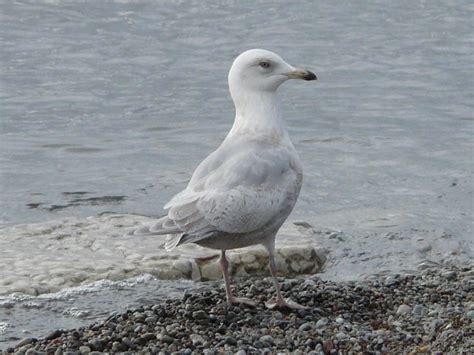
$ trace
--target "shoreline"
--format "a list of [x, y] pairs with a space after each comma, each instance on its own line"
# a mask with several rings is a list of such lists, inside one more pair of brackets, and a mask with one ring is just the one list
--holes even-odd
[[256, 308], [244, 306], [227, 306], [222, 285], [215, 283], [205, 291], [185, 292], [183, 299], [170, 299], [157, 304], [142, 306], [124, 313], [112, 315], [103, 321], [75, 329], [53, 331], [43, 339], [25, 338], [13, 348], [5, 349], [4, 353], [34, 354], [40, 352], [59, 354], [68, 351], [87, 352], [134, 352], [170, 354], [174, 352], [215, 354], [230, 351], [237, 354], [290, 352], [315, 354], [352, 351], [356, 353], [387, 352], [393, 353], [428, 352], [441, 353], [453, 351], [470, 353], [474, 351], [473, 328], [474, 312], [474, 269], [472, 263], [432, 266], [412, 274], [395, 274], [373, 277], [367, 280], [344, 282], [324, 281], [317, 275], [291, 279], [280, 278], [284, 295], [310, 308], [298, 311], [271, 311], [263, 307], [263, 301], [273, 297], [274, 293], [270, 278], [248, 278], [235, 282], [237, 292], [240, 296], [252, 298], [260, 302]]

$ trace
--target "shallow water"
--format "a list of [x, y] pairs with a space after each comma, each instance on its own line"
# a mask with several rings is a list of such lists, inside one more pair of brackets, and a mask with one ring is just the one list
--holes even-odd
[[[0, 225], [51, 221], [68, 216], [83, 217], [108, 212], [161, 215], [161, 206], [187, 183], [193, 168], [219, 144], [232, 124], [233, 106], [227, 91], [226, 74], [234, 57], [247, 48], [260, 47], [277, 52], [290, 63], [311, 68], [318, 74], [319, 82], [287, 82], [280, 91], [291, 137], [301, 156], [305, 171], [304, 186], [291, 220], [300, 219], [322, 228], [341, 230], [349, 236], [342, 241], [314, 241], [332, 249], [334, 267], [327, 270], [328, 277], [353, 278], [367, 270], [358, 271], [348, 260], [373, 242], [382, 251], [389, 243], [392, 253], [376, 263], [374, 272], [403, 262], [399, 255], [410, 253], [417, 258], [420, 243], [446, 239], [447, 254], [472, 257], [473, 146], [472, 67], [473, 46], [470, 28], [474, 6], [466, 0], [437, 2], [373, 1], [358, 5], [345, 1], [297, 3], [291, 6], [266, 2], [225, 2], [211, 5], [198, 2], [96, 2], [87, 4], [58, 2], [10, 2], [1, 5], [0, 98], [0, 165]], [[26, 249], [17, 258], [28, 258]]]

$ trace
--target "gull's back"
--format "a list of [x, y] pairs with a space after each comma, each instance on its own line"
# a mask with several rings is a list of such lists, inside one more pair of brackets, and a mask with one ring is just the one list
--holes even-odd
[[249, 140], [244, 137], [235, 136], [230, 139], [226, 139], [220, 147], [203, 161], [195, 171], [186, 189], [177, 195], [164, 207], [170, 209], [163, 227], [172, 227], [173, 232], [183, 234], [172, 239], [167, 248], [191, 242], [218, 249], [231, 249], [261, 243], [267, 237], [273, 236], [292, 210], [300, 191], [302, 180], [301, 164], [293, 146], [270, 144], [253, 140]]

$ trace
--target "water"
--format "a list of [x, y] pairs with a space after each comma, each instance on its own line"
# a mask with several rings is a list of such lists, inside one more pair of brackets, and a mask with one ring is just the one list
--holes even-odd
[[[320, 81], [311, 83], [291, 81], [283, 85], [280, 92], [290, 134], [303, 162], [305, 174], [301, 197], [290, 220], [299, 219], [323, 228], [341, 230], [349, 236], [342, 245], [336, 240], [318, 240], [332, 251], [333, 266], [327, 268], [327, 276], [357, 276], [348, 260], [365, 247], [375, 254], [401, 238], [406, 242], [390, 245], [391, 255], [378, 262], [375, 272], [401, 262], [399, 252], [416, 254], [418, 243], [449, 236], [449, 255], [472, 257], [473, 166], [472, 45], [471, 27], [473, 6], [468, 0], [435, 2], [373, 1], [358, 4], [342, 1], [284, 4], [225, 1], [212, 4], [185, 1], [140, 3], [121, 1], [116, 3], [10, 2], [1, 5], [0, 98], [0, 159], [1, 173], [0, 223], [4, 226], [54, 220], [69, 216], [84, 217], [109, 212], [160, 216], [163, 203], [184, 187], [194, 167], [223, 140], [233, 121], [233, 106], [227, 91], [227, 72], [234, 57], [246, 49], [259, 47], [275, 51], [291, 64], [314, 69]], [[361, 256], [357, 265], [373, 266]], [[26, 251], [17, 258], [29, 257]]]

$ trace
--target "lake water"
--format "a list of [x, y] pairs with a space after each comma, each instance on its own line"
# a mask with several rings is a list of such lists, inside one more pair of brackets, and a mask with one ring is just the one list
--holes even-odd
[[[222, 1], [211, 4], [198, 1], [114, 2], [66, 3], [62, 1], [27, 2], [13, 1], [0, 5], [0, 100], [0, 190], [0, 224], [6, 227], [35, 222], [43, 223], [70, 216], [83, 217], [109, 212], [132, 214], [160, 215], [165, 202], [184, 187], [197, 164], [220, 144], [233, 123], [233, 105], [227, 90], [227, 73], [234, 57], [248, 48], [263, 48], [274, 51], [291, 64], [312, 69], [318, 76], [318, 82], [287, 82], [280, 91], [287, 126], [304, 165], [304, 188], [290, 220], [301, 220], [322, 228], [340, 230], [350, 236], [343, 245], [331, 240], [316, 241], [332, 251], [334, 268], [328, 267], [327, 277], [358, 276], [343, 259], [363, 249], [362, 239], [377, 240], [370, 248], [383, 250], [386, 240], [395, 234], [410, 241], [398, 245], [401, 251], [415, 255], [419, 238], [430, 244], [430, 238], [449, 236], [446, 253], [456, 258], [472, 258], [473, 166], [473, 74], [472, 2], [464, 1], [370, 1], [359, 4], [347, 1], [282, 3]], [[15, 312], [8, 316], [0, 310], [7, 334], [29, 327], [15, 323]], [[395, 246], [391, 256], [379, 262], [377, 269], [403, 263]], [[28, 250], [17, 250], [19, 259], [28, 257]]]

